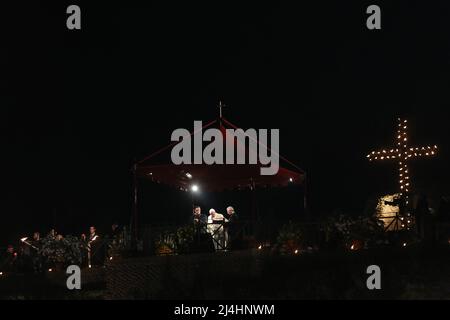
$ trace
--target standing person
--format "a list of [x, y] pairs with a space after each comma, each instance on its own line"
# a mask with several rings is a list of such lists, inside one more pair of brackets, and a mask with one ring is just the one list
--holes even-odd
[[419, 234], [422, 238], [423, 243], [427, 245], [433, 245], [436, 239], [435, 221], [435, 217], [431, 212], [429, 207], [428, 200], [426, 195], [421, 195], [421, 197], [419, 198], [416, 210], [416, 219], [418, 227]]
[[14, 272], [17, 271], [17, 259], [18, 255], [13, 246], [12, 245], [8, 245], [2, 264], [2, 271], [10, 272]]
[[95, 226], [91, 226], [89, 230], [89, 241], [94, 241], [98, 238], [97, 231]]
[[238, 216], [235, 211], [235, 210], [232, 206], [228, 206], [226, 209], [226, 211], [225, 218], [230, 222], [228, 223], [233, 223], [237, 221], [238, 220]]
[[194, 226], [194, 246], [192, 249], [193, 252], [215, 252], [214, 242], [208, 233], [208, 219], [206, 215], [202, 214], [201, 207], [199, 206], [194, 206], [193, 213], [191, 218], [191, 222]]
[[429, 213], [429, 209], [427, 200], [425, 196], [424, 195], [420, 195], [415, 211], [415, 215], [416, 227], [417, 233], [421, 239], [425, 242], [426, 242], [426, 231], [427, 220]]
[[[225, 238], [225, 247], [226, 249], [230, 248], [231, 243], [234, 239], [235, 241], [234, 236], [236, 236], [235, 231], [235, 225], [238, 219], [238, 217], [236, 213], [234, 208], [231, 206], [226, 207], [226, 212], [225, 217], [228, 221], [224, 227], [225, 228], [224, 232]], [[230, 239], [231, 236], [231, 240]]]
[[42, 245], [41, 241], [40, 234], [39, 232], [34, 232], [33, 236], [33, 240], [31, 242], [31, 249], [30, 253], [32, 261], [33, 269], [34, 273], [41, 273], [43, 270], [41, 251]]
[[113, 223], [111, 227], [111, 238], [114, 240], [118, 240], [121, 234], [121, 229], [118, 223]]
[[88, 248], [88, 264], [90, 268], [93, 265], [101, 265], [102, 261], [101, 257], [102, 255], [100, 251], [101, 247], [101, 243], [95, 226], [91, 226], [89, 232], [89, 237], [87, 246]]
[[40, 233], [38, 232], [34, 232], [33, 237], [33, 244], [41, 243], [40, 242]]
[[48, 235], [48, 237], [52, 239], [56, 239], [57, 233], [55, 229], [51, 229]]
[[84, 233], [80, 235], [80, 247], [82, 263], [81, 266], [83, 267], [87, 267], [89, 264], [89, 251], [87, 237]]
[[193, 211], [193, 215], [192, 219], [195, 227], [196, 227], [196, 231], [197, 231], [200, 233], [205, 233], [206, 231], [205, 227], [207, 222], [207, 217], [201, 213], [201, 207], [199, 206], [195, 206]]
[[225, 249], [225, 240], [224, 225], [227, 221], [223, 215], [215, 211], [212, 207], [209, 211], [208, 224], [208, 230], [212, 237], [214, 242], [214, 246], [216, 251]]

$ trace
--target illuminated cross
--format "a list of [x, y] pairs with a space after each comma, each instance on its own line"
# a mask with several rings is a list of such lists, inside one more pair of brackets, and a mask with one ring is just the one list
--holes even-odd
[[407, 128], [408, 130], [407, 120], [398, 119], [397, 146], [395, 149], [377, 151], [373, 151], [366, 157], [370, 160], [368, 161], [379, 160], [393, 159], [398, 162], [399, 170], [399, 174], [400, 196], [404, 196], [407, 205], [409, 204], [408, 195], [411, 189], [411, 185], [408, 164], [409, 158], [433, 156], [437, 153], [438, 146], [412, 147], [408, 146], [408, 141]]

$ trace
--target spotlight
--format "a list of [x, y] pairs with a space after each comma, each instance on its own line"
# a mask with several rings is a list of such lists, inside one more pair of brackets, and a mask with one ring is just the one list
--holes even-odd
[[185, 174], [188, 179], [192, 179], [192, 175], [189, 173], [187, 173]]
[[198, 192], [199, 191], [199, 187], [196, 185], [192, 185], [191, 190], [193, 192]]

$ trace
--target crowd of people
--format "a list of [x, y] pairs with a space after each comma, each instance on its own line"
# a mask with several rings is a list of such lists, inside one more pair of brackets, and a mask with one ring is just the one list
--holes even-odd
[[79, 259], [81, 267], [86, 267], [101, 266], [105, 263], [106, 259], [111, 258], [115, 250], [124, 245], [124, 234], [122, 228], [117, 224], [113, 224], [108, 234], [104, 236], [98, 235], [96, 226], [91, 226], [88, 233], [83, 233], [79, 237], [67, 236], [65, 237], [54, 229], [50, 230], [45, 237], [41, 237], [41, 233], [36, 230], [31, 238], [27, 237], [21, 239], [17, 245], [9, 244], [0, 256], [0, 272], [31, 272], [40, 273], [54, 268], [55, 262], [53, 255], [57, 254], [64, 255], [64, 250], [57, 249], [70, 246], [75, 246], [77, 250], [75, 250]]
[[200, 206], [194, 206], [193, 215], [193, 220], [196, 231], [196, 240], [199, 242], [210, 242], [212, 241], [215, 251], [227, 251], [231, 246], [231, 237], [236, 236], [236, 225], [238, 218], [234, 208], [230, 206], [226, 208], [226, 213], [222, 214], [217, 212], [212, 208], [208, 211], [209, 215], [207, 216], [203, 214]]
[[[32, 236], [20, 239], [16, 245], [10, 244], [0, 252], [0, 273], [13, 272], [31, 272], [40, 273], [53, 268], [55, 263], [46, 249], [50, 247], [57, 251], [59, 246], [76, 246], [80, 257], [80, 267], [102, 266], [108, 259], [112, 259], [114, 251], [125, 246], [126, 238], [124, 230], [115, 223], [105, 235], [99, 236], [96, 226], [91, 226], [88, 233], [83, 233], [77, 237], [71, 236], [65, 236], [52, 229], [43, 237], [39, 231], [34, 232]], [[232, 240], [236, 239], [238, 234], [237, 227], [238, 216], [232, 206], [227, 207], [224, 215], [212, 208], [208, 211], [208, 215], [203, 214], [200, 206], [194, 206], [192, 220], [195, 228], [195, 237], [198, 243], [206, 243], [213, 251], [228, 251], [232, 245]]]

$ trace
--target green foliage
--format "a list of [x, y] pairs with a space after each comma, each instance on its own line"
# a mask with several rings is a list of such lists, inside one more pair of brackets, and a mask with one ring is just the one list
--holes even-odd
[[291, 254], [298, 250], [302, 247], [304, 238], [303, 239], [304, 232], [303, 227], [299, 224], [291, 222], [282, 226], [279, 231], [277, 238], [276, 246], [281, 254]]
[[374, 217], [363, 217], [365, 216], [352, 217], [348, 215], [340, 214], [339, 215], [330, 217], [326, 220], [323, 226], [323, 230], [327, 241], [334, 241], [339, 240], [345, 242], [356, 240], [359, 240], [369, 245], [380, 243], [383, 241], [385, 235], [384, 230], [383, 223]]
[[155, 242], [156, 252], [158, 254], [188, 253], [194, 241], [195, 227], [192, 225], [188, 225], [177, 228], [175, 231], [163, 231]]
[[41, 241], [41, 247], [39, 253], [46, 259], [47, 263], [52, 264], [57, 264], [65, 266], [65, 267], [73, 264], [80, 265], [82, 261], [81, 247], [81, 243], [79, 239], [75, 237], [69, 235], [62, 239], [58, 240], [50, 236], [45, 237]]
[[187, 253], [191, 247], [194, 240], [195, 229], [194, 225], [191, 224], [178, 228], [176, 232], [177, 245], [176, 243], [177, 251], [179, 253]]

